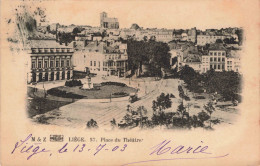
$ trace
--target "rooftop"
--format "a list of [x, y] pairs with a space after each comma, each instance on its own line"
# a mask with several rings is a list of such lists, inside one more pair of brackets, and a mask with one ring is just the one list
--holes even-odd
[[67, 46], [63, 45], [60, 45], [60, 44], [55, 41], [57, 40], [28, 40], [28, 46], [32, 48], [72, 48]]

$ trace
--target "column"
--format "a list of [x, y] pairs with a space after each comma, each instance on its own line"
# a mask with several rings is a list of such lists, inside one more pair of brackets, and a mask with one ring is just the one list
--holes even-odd
[[56, 75], [57, 77], [57, 72], [54, 72], [54, 81], [58, 79], [57, 78]]
[[70, 80], [72, 78], [73, 74], [73, 70], [70, 70]]
[[59, 62], [59, 66], [61, 69], [61, 62], [62, 56], [60, 56]]
[[49, 72], [48, 75], [48, 80], [51, 81], [51, 72]]
[[45, 72], [42, 72], [42, 81], [45, 81]]
[[40, 81], [39, 80], [39, 73], [36, 73], [36, 82]]
[[62, 70], [59, 75], [59, 80], [62, 80]]
[[54, 68], [56, 68], [56, 55], [54, 58]]
[[46, 60], [44, 56], [42, 59], [42, 68], [46, 69], [44, 68], [46, 68], [45, 64], [45, 60]]
[[36, 69], [38, 69], [38, 57], [36, 55]]
[[50, 55], [48, 58], [48, 63], [49, 69], [51, 67], [50, 64]]

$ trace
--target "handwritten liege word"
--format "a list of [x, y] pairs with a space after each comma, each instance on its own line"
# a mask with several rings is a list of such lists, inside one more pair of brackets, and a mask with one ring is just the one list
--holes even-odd
[[104, 144], [99, 144], [97, 147], [93, 148], [87, 147], [87, 145], [85, 143], [79, 144], [75, 146], [75, 144], [67, 143], [66, 143], [62, 146], [53, 152], [52, 151], [42, 147], [40, 146], [43, 146], [42, 143], [34, 143], [28, 144], [30, 143], [29, 140], [32, 139], [32, 134], [30, 134], [23, 140], [21, 140], [15, 143], [13, 150], [12, 149], [11, 154], [18, 153], [25, 153], [30, 155], [27, 158], [27, 160], [31, 159], [33, 155], [39, 154], [45, 152], [49, 152], [49, 156], [52, 156], [52, 153], [56, 152], [57, 154], [70, 153], [70, 152], [75, 153], [88, 152], [92, 154], [95, 156], [101, 152], [101, 151], [114, 152], [123, 152], [127, 150], [128, 145], [126, 144], [119, 146], [120, 145], [112, 146], [108, 146], [110, 145], [106, 143]]

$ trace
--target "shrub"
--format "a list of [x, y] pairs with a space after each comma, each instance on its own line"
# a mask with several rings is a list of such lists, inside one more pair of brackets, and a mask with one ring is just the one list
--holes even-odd
[[84, 96], [76, 94], [70, 93], [68, 93], [65, 91], [60, 90], [56, 88], [51, 89], [47, 90], [47, 93], [51, 95], [59, 97], [68, 98], [80, 99], [84, 97]]
[[102, 86], [107, 85], [113, 85], [125, 87], [126, 85], [126, 84], [118, 82], [102, 82], [101, 84]]
[[87, 122], [87, 128], [98, 128], [97, 122], [95, 120], [91, 119], [91, 120]]
[[129, 94], [125, 92], [117, 92], [112, 94], [114, 95], [127, 96]]
[[198, 113], [198, 119], [203, 123], [208, 120], [210, 119], [210, 117], [206, 112], [202, 111], [203, 112]]
[[164, 93], [160, 93], [162, 94], [156, 98], [158, 99], [156, 100], [157, 101], [153, 100], [153, 105], [152, 107], [154, 111], [158, 110], [161, 111], [171, 107], [172, 106], [172, 102], [170, 98], [170, 95], [169, 94], [165, 95]]
[[78, 86], [82, 86], [83, 85], [81, 81], [82, 80], [70, 80], [65, 82], [65, 86], [71, 87]]
[[193, 98], [198, 99], [205, 99], [205, 97], [203, 96], [196, 96]]
[[134, 96], [130, 96], [129, 100], [132, 104], [133, 103], [139, 100], [138, 96], [136, 95], [132, 95]]
[[171, 92], [170, 97], [171, 98], [175, 98], [175, 97]]

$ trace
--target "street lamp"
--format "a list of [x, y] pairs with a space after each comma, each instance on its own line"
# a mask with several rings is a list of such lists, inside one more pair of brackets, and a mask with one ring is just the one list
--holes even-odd
[[43, 84], [44, 94], [44, 98], [46, 98], [46, 94], [44, 85], [45, 77], [44, 75], [42, 79], [43, 79]]

